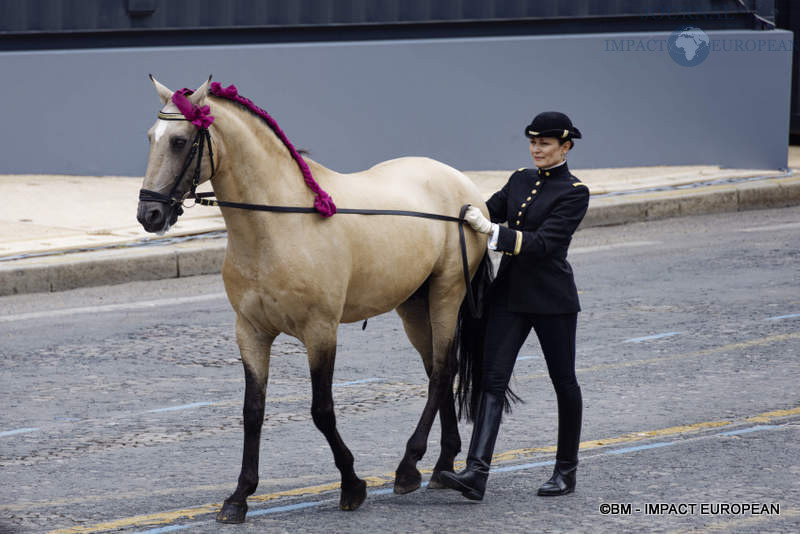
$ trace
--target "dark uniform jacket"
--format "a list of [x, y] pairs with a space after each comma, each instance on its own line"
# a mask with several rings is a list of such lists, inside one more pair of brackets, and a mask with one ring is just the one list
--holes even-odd
[[508, 228], [500, 226], [497, 250], [505, 252], [496, 277], [496, 284], [507, 284], [509, 310], [516, 312], [546, 314], [574, 313], [581, 310], [571, 267], [565, 258], [573, 234], [586, 213], [590, 196], [588, 188], [572, 175], [565, 164], [546, 171], [539, 169], [521, 169], [512, 174], [507, 184], [486, 202], [492, 221], [496, 223], [508, 222]]

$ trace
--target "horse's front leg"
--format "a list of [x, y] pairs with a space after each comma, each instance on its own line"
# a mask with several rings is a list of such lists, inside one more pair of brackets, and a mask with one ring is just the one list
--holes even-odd
[[255, 492], [259, 479], [259, 455], [261, 430], [264, 418], [266, 390], [269, 369], [270, 349], [275, 336], [257, 332], [245, 319], [238, 317], [236, 325], [237, 340], [244, 368], [245, 380], [245, 391], [243, 411], [244, 429], [244, 440], [242, 466], [237, 487], [233, 494], [226, 499], [216, 519], [223, 523], [243, 523], [247, 512], [246, 498]]
[[322, 343], [307, 345], [312, 386], [312, 404], [311, 411], [314, 424], [324, 435], [333, 453], [335, 464], [341, 474], [341, 486], [340, 509], [348, 511], [356, 510], [366, 498], [366, 483], [355, 474], [354, 467], [354, 457], [343, 441], [337, 429], [333, 403], [332, 388], [332, 383], [335, 359], [336, 344], [334, 331], [333, 340]]

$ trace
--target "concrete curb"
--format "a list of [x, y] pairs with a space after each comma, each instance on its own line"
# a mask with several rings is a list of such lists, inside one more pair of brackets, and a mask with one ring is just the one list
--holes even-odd
[[114, 249], [29, 258], [0, 263], [0, 296], [38, 292], [53, 292], [91, 286], [119, 284], [134, 281], [153, 280], [219, 273], [224, 259], [227, 240], [223, 238], [204, 239], [172, 245]]
[[[220, 272], [227, 242], [225, 238], [201, 239], [172, 245], [124, 248], [28, 258], [0, 263], [0, 296], [38, 292], [52, 292], [91, 286], [118, 284], [133, 281], [173, 278]], [[590, 208], [580, 228], [615, 225], [681, 216], [784, 207], [800, 205], [800, 176], [701, 187], [613, 196], [601, 195], [590, 200]]]
[[792, 176], [731, 184], [706, 186], [689, 189], [683, 189], [613, 196], [601, 196], [590, 199], [590, 208], [580, 228], [656, 220], [671, 217], [785, 207], [800, 205], [800, 177]]

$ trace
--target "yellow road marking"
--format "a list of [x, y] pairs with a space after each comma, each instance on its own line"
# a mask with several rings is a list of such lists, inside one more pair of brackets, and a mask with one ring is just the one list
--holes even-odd
[[[576, 369], [576, 373], [582, 373], [621, 368], [658, 363], [694, 357], [706, 356], [722, 352], [738, 350], [774, 343], [795, 339], [800, 339], [800, 332], [793, 332], [795, 333], [780, 334], [757, 339], [734, 343], [711, 348], [668, 356], [634, 360], [630, 360], [622, 362], [606, 364], [602, 364], [594, 366]], [[546, 376], [546, 373], [533, 373], [515, 377], [518, 379], [525, 379]]]
[[[87, 526], [78, 526], [61, 529], [51, 530], [46, 534], [90, 534], [131, 527], [157, 526], [173, 523], [179, 520], [193, 519], [202, 515], [215, 513], [221, 508], [221, 503], [212, 503], [195, 507], [172, 511], [134, 516]], [[711, 428], [733, 425], [738, 421], [719, 421], [705, 422], [631, 433], [616, 437], [582, 442], [579, 448], [586, 450], [614, 444], [634, 442], [656, 437], [685, 434]], [[323, 484], [291, 489], [265, 494], [251, 496], [247, 501], [261, 503], [275, 500], [284, 497], [293, 497], [315, 495], [338, 489], [340, 485], [339, 481]], [[523, 459], [539, 453], [555, 452], [555, 447], [540, 447], [527, 449], [515, 449], [494, 455], [493, 462], [499, 462]], [[770, 411], [740, 420], [738, 423], [753, 422], [766, 422], [771, 420], [800, 414], [800, 407], [791, 409]], [[394, 472], [365, 477], [368, 487], [379, 487], [394, 481]], [[431, 470], [422, 470], [423, 474], [430, 474]], [[464, 462], [457, 462], [459, 466]]]
[[[587, 450], [619, 443], [629, 443], [657, 437], [683, 434], [705, 429], [731, 425], [735, 421], [716, 421], [714, 422], [703, 422], [694, 424], [678, 426], [655, 430], [639, 432], [634, 432], [617, 437], [581, 442], [580, 446], [580, 450]], [[549, 447], [527, 448], [518, 449], [507, 451], [493, 456], [493, 461], [507, 461], [521, 459], [529, 456], [535, 453], [556, 453], [556, 446], [547, 446]], [[796, 410], [800, 413], [800, 407]]]
[[[38, 508], [57, 507], [96, 502], [105, 502], [111, 500], [128, 500], [156, 496], [165, 496], [179, 494], [187, 494], [203, 492], [223, 492], [231, 490], [235, 482], [228, 482], [223, 484], [201, 485], [123, 492], [116, 492], [112, 495], [106, 494], [85, 495], [80, 497], [57, 499], [42, 501], [22, 501], [10, 504], [0, 504], [0, 511], [18, 512]], [[331, 474], [323, 475], [307, 475], [279, 478], [271, 478], [268, 482], [272, 485], [295, 483], [299, 480], [303, 480], [309, 483], [322, 479], [329, 479]]]
[[751, 422], [767, 422], [775, 418], [785, 417], [800, 414], [800, 407], [797, 408], [784, 410], [778, 410], [761, 414], [757, 416], [751, 417], [744, 421]]

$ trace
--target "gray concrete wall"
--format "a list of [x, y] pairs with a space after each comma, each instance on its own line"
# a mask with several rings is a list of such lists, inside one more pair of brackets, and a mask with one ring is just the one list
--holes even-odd
[[605, 34], [461, 39], [160, 48], [111, 49], [0, 53], [0, 101], [3, 107], [0, 134], [0, 173], [30, 173], [143, 175], [148, 149], [145, 133], [154, 120], [160, 103], [146, 75], [151, 72], [170, 88], [197, 87], [210, 72], [223, 84], [235, 83], [241, 92], [273, 115], [297, 147], [309, 149], [316, 160], [338, 171], [355, 171], [392, 157], [425, 154], [465, 170], [507, 169], [530, 165], [523, 129], [535, 113], [546, 110], [564, 110], [585, 134], [569, 157], [573, 168], [647, 165], [710, 164], [744, 168], [783, 168], [787, 165], [792, 33], [784, 31], [756, 32], [731, 30], [708, 32], [712, 43], [707, 59], [693, 68], [677, 64], [667, 52], [669, 33]]

